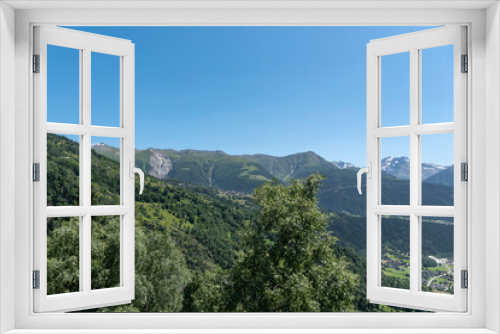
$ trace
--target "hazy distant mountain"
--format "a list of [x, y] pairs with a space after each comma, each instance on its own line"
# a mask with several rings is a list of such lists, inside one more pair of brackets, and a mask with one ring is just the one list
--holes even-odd
[[[409, 180], [410, 170], [410, 159], [406, 157], [396, 157], [388, 156], [390, 157], [383, 158], [381, 162], [381, 166], [382, 172], [396, 177], [405, 180]], [[424, 180], [443, 171], [449, 167], [436, 164], [428, 163], [422, 163], [422, 179]]]
[[444, 170], [426, 179], [425, 180], [426, 183], [438, 184], [445, 185], [451, 187], [453, 187], [454, 183], [454, 166], [452, 165]]

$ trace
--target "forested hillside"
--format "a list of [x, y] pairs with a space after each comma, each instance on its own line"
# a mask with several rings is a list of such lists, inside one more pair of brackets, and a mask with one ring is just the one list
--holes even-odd
[[[234, 261], [236, 247], [239, 243], [239, 236], [237, 232], [250, 222], [255, 210], [250, 197], [241, 196], [234, 200], [229, 196], [224, 196], [217, 190], [184, 183], [173, 180], [162, 181], [146, 175], [146, 190], [143, 195], [136, 194], [136, 220], [142, 226], [151, 230], [167, 231], [182, 249], [189, 266], [193, 268], [213, 268], [216, 264], [226, 269]], [[48, 205], [78, 205], [78, 144], [65, 137], [48, 134], [48, 192], [47, 199]], [[93, 205], [119, 204], [119, 163], [98, 154], [92, 149], [92, 187], [91, 192]], [[71, 169], [67, 166], [76, 166]]]
[[[250, 195], [230, 193], [175, 180], [161, 180], [147, 174], [144, 195], [136, 195], [136, 298], [131, 305], [106, 308], [97, 311], [173, 312], [193, 310], [193, 298], [200, 293], [212, 293], [196, 288], [219, 277], [224, 277], [234, 265], [239, 253], [245, 250], [242, 236], [254, 227], [258, 208]], [[359, 279], [355, 290], [354, 311], [390, 311], [394, 309], [371, 304], [365, 299], [366, 253], [366, 222], [365, 217], [327, 211], [328, 228], [339, 240], [331, 246], [336, 257], [345, 259], [347, 266]], [[50, 293], [71, 292], [78, 288], [78, 219], [50, 219], [48, 223], [48, 287]], [[65, 137], [48, 134], [47, 142], [48, 158], [48, 205], [79, 205], [78, 173], [78, 144]], [[116, 255], [119, 243], [119, 234], [113, 217], [107, 219], [94, 219], [92, 229], [92, 286], [98, 288], [116, 286], [119, 273]], [[92, 150], [92, 204], [117, 204], [119, 191], [119, 163]], [[441, 231], [426, 229], [428, 244], [439, 246]], [[326, 178], [323, 186], [333, 185], [335, 180]], [[209, 304], [205, 311], [214, 309]], [[341, 170], [348, 175], [353, 171]], [[448, 227], [440, 225], [441, 229]]]

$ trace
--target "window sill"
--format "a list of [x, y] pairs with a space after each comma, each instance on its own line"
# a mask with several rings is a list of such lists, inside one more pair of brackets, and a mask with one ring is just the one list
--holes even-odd
[[487, 334], [496, 332], [485, 329], [204, 329], [152, 329], [146, 330], [132, 329], [128, 330], [118, 329], [107, 330], [57, 329], [52, 330], [48, 329], [21, 329], [6, 332], [5, 334], [85, 334], [163, 334], [254, 334], [339, 334], [404, 334], [473, 334]]

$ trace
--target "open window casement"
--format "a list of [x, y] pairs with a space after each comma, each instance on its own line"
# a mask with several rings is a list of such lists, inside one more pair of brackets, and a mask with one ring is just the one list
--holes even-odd
[[[34, 85], [34, 253], [33, 286], [35, 312], [63, 312], [130, 303], [134, 296], [134, 144], [134, 45], [130, 41], [60, 28], [40, 26], [34, 28], [33, 79]], [[92, 195], [94, 182], [105, 182], [94, 179], [92, 143], [99, 136], [119, 142], [119, 164], [114, 175], [116, 193], [108, 196], [116, 201], [99, 202], [99, 194]], [[106, 104], [102, 107], [91, 111], [92, 95], [99, 95], [97, 84], [93, 91], [91, 85], [91, 75], [103, 74], [92, 70], [92, 61], [98, 62], [99, 57], [112, 57], [116, 62], [116, 109], [114, 126], [101, 126], [98, 113], [110, 107]], [[64, 71], [50, 76], [74, 54], [73, 66], [76, 96], [76, 121], [64, 123], [48, 122], [47, 113], [54, 104], [48, 104], [48, 99], [64, 99], [63, 94], [48, 96], [55, 93], [50, 87], [54, 80], [60, 80], [60, 73], [68, 74]], [[76, 201], [71, 202], [69, 194], [58, 194], [57, 172], [53, 170], [56, 180], [48, 180], [48, 160], [55, 157], [72, 162], [79, 180], [64, 179], [66, 183], [74, 181]], [[55, 223], [63, 233], [53, 237], [50, 242], [57, 242], [58, 247], [52, 247], [52, 252], [60, 250], [60, 258], [52, 258], [48, 251], [48, 234]], [[99, 248], [93, 244], [92, 237], [98, 237], [107, 242], [114, 242], [116, 252], [112, 254], [101, 254]], [[100, 258], [105, 265], [96, 268], [95, 261]], [[57, 50], [61, 54], [60, 58], [50, 60]], [[48, 187], [52, 197], [59, 197], [48, 201]], [[99, 236], [93, 234], [98, 226], [101, 232]], [[96, 98], [95, 105], [103, 102]], [[98, 280], [105, 280], [108, 287]], [[49, 137], [51, 145], [48, 152]]]
[[[466, 121], [467, 97], [466, 28], [457, 26], [439, 28], [371, 41], [367, 46], [367, 259], [367, 298], [373, 303], [435, 311], [466, 311], [467, 290], [462, 281], [467, 272], [467, 240], [466, 236], [467, 212], [467, 184], [466, 180], [467, 156]], [[453, 166], [449, 167], [450, 186], [448, 195], [435, 191], [432, 185], [424, 182], [425, 155], [429, 148], [428, 142], [435, 151], [437, 146], [445, 154], [453, 154]], [[390, 181], [382, 171], [381, 163], [383, 158], [389, 156], [398, 156], [402, 149], [409, 153], [409, 189], [399, 189], [397, 200], [384, 190], [384, 186], [390, 187]], [[449, 87], [435, 86], [426, 67], [433, 66], [433, 53], [448, 49], [448, 63], [442, 66], [450, 66], [449, 81], [442, 80]], [[440, 224], [452, 231], [447, 241], [443, 239], [443, 245], [429, 245], [425, 237], [429, 224]], [[390, 103], [391, 94], [409, 94], [404, 106]], [[440, 96], [428, 90], [448, 90], [450, 98], [447, 107], [440, 103]], [[428, 270], [425, 263], [430, 258], [439, 264], [439, 272]], [[441, 122], [437, 116], [444, 108], [449, 108], [450, 119]], [[400, 85], [384, 85], [391, 77], [409, 81]], [[395, 70], [389, 64], [400, 56], [401, 71]], [[451, 145], [443, 140], [442, 148], [438, 139], [449, 136]], [[451, 244], [448, 254], [443, 256], [445, 243]], [[386, 275], [388, 271], [392, 271], [391, 280]], [[434, 98], [426, 98], [432, 93]], [[406, 116], [407, 122], [401, 121]]]

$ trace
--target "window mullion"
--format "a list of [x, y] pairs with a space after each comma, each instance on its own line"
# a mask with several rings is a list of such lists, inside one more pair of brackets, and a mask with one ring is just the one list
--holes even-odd
[[135, 74], [134, 70], [135, 58], [133, 51], [127, 55], [121, 57], [120, 65], [121, 69], [120, 88], [120, 94], [121, 126], [124, 131], [129, 131], [126, 136], [121, 139], [122, 146], [121, 157], [121, 180], [122, 184], [121, 191], [121, 203], [131, 212], [122, 216], [121, 221], [121, 259], [123, 259], [121, 265], [121, 285], [129, 289], [131, 298], [133, 299], [135, 286], [135, 270], [134, 266], [135, 262], [135, 216], [134, 218], [135, 188], [134, 175], [130, 173], [130, 167], [134, 165], [135, 161], [135, 140], [134, 131], [135, 123], [134, 104], [135, 106], [134, 91]]
[[[84, 217], [80, 216], [79, 219], [79, 285], [79, 291], [84, 291], [85, 288], [84, 283], [84, 276], [85, 270], [84, 261], [84, 257], [83, 255], [85, 250], [84, 243], [81, 241], [85, 240]], [[84, 54], [83, 50], [80, 50], [79, 55], [79, 126], [82, 126], [84, 123], [84, 101], [83, 97], [84, 77]], [[84, 154], [83, 145], [83, 137], [84, 136], [80, 135], [79, 156], [79, 205], [84, 207], [84, 197], [85, 193], [84, 188], [84, 184], [82, 178], [84, 174], [84, 169], [83, 158]]]
[[90, 214], [87, 214], [81, 218], [82, 223], [81, 234], [81, 240], [82, 240], [80, 248], [81, 250], [80, 263], [81, 270], [80, 275], [82, 283], [81, 281], [80, 285], [84, 288], [81, 290], [89, 294], [91, 290], [91, 218]]
[[[90, 293], [91, 289], [91, 216], [89, 211], [82, 217], [82, 231], [80, 237], [81, 252], [80, 261], [80, 269], [81, 281], [83, 281], [83, 291]], [[82, 109], [81, 116], [82, 125], [90, 129], [91, 123], [91, 52], [88, 48], [83, 50], [83, 64], [81, 68], [82, 87], [81, 89]], [[91, 134], [89, 130], [87, 133], [82, 136], [81, 145], [81, 165], [83, 169], [80, 179], [80, 188], [83, 192], [82, 196], [83, 206], [90, 209], [91, 203]]]
[[419, 282], [420, 261], [419, 242], [420, 235], [418, 227], [419, 217], [413, 211], [420, 203], [420, 190], [419, 181], [421, 177], [420, 160], [420, 136], [414, 132], [419, 123], [419, 93], [420, 89], [419, 50], [414, 48], [410, 50], [410, 126], [411, 130], [410, 135], [410, 206], [411, 210], [410, 219], [410, 291], [414, 292], [418, 292]]

